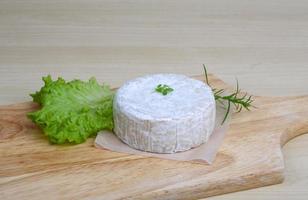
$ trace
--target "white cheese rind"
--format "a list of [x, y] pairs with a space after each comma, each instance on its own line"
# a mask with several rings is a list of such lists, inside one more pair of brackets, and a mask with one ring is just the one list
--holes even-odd
[[[133, 148], [145, 151], [159, 153], [172, 153], [187, 150], [200, 145], [208, 140], [214, 129], [216, 112], [215, 107], [215, 100], [211, 88], [202, 82], [182, 75], [172, 74], [156, 74], [142, 77], [129, 81], [117, 90], [114, 100], [113, 112], [114, 118], [114, 132], [121, 140]], [[159, 84], [166, 84], [175, 90], [165, 96], [155, 91], [155, 87]]]

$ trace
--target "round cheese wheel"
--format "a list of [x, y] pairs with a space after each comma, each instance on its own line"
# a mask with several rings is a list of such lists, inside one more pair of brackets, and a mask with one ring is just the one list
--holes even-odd
[[[215, 100], [211, 88], [203, 82], [188, 77], [183, 75], [173, 74], [156, 74], [142, 77], [129, 81], [117, 90], [114, 100], [113, 110], [114, 120], [114, 132], [123, 142], [136, 149], [150, 152], [161, 153], [171, 153], [188, 150], [201, 144], [207, 141], [212, 133], [215, 125], [215, 119], [216, 111]], [[154, 90], [159, 84], [168, 86], [174, 90], [165, 95]]]

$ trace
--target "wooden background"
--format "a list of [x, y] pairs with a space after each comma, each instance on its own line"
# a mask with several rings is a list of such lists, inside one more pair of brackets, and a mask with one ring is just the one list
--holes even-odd
[[[136, 0], [125, 1], [85, 0], [56, 0], [52, 1], [42, 0], [0, 0], [0, 104], [9, 104], [31, 100], [27, 95], [42, 86], [41, 77], [47, 74], [62, 76], [67, 79], [77, 78], [86, 79], [94, 75], [100, 81], [109, 83], [113, 86], [118, 86], [127, 80], [147, 73], [170, 72], [194, 75], [202, 73], [202, 63], [206, 63], [210, 71], [229, 83], [234, 83], [235, 76], [239, 79], [241, 87], [254, 94], [263, 95], [291, 95], [308, 94], [308, 1], [266, 0], [255, 1], [239, 0], [198, 1]], [[308, 135], [303, 135], [289, 142], [284, 149], [286, 161], [286, 178], [284, 184], [215, 197], [208, 199], [306, 199], [308, 195]]]

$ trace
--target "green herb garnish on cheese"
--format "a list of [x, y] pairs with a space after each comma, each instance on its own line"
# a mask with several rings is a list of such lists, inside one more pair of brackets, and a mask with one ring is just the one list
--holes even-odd
[[174, 90], [174, 89], [167, 85], [163, 84], [164, 85], [160, 84], [155, 88], [156, 93], [157, 92], [160, 93], [165, 96], [166, 95]]

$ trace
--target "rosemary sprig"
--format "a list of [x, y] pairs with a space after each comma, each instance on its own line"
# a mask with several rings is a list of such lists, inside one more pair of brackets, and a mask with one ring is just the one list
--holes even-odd
[[[222, 123], [223, 124], [226, 120], [229, 114], [231, 109], [231, 105], [234, 105], [235, 107], [236, 112], [241, 112], [243, 108], [249, 111], [250, 109], [250, 107], [255, 107], [252, 105], [253, 101], [252, 96], [245, 93], [244, 95], [240, 96], [240, 92], [238, 80], [236, 80], [236, 90], [232, 93], [229, 95], [224, 95], [222, 94], [226, 91], [224, 89], [220, 89], [212, 88], [209, 83], [207, 71], [206, 67], [203, 63], [203, 65], [205, 75], [206, 83], [211, 87], [214, 94], [215, 100], [226, 108], [226, 112], [223, 120]], [[224, 105], [226, 105], [225, 102], [227, 102], [227, 107]]]

